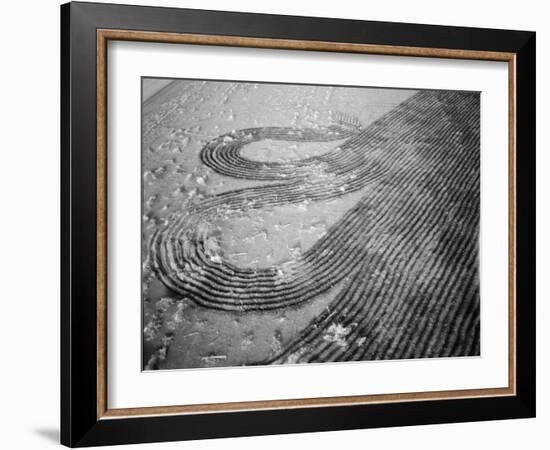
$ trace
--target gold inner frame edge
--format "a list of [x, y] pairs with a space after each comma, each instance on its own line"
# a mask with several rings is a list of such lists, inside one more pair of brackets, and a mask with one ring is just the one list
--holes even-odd
[[[515, 163], [516, 145], [515, 141], [516, 119], [516, 53], [469, 50], [380, 45], [318, 41], [310, 41], [232, 36], [153, 32], [109, 29], [97, 29], [96, 33], [97, 41], [96, 53], [97, 149], [97, 275], [97, 420], [113, 419], [126, 417], [229, 412], [359, 405], [366, 404], [508, 396], [516, 395], [516, 178]], [[224, 46], [369, 54], [400, 56], [500, 61], [508, 63], [509, 136], [508, 163], [509, 168], [508, 181], [508, 218], [509, 274], [508, 299], [509, 314], [508, 327], [508, 387], [493, 388], [347, 396], [237, 402], [109, 409], [107, 403], [107, 178], [107, 44], [109, 40]]]

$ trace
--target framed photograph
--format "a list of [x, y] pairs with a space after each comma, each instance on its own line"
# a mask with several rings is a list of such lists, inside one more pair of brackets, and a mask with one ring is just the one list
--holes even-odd
[[62, 362], [61, 441], [70, 447], [535, 417], [535, 33], [531, 32], [71, 2], [61, 7]]

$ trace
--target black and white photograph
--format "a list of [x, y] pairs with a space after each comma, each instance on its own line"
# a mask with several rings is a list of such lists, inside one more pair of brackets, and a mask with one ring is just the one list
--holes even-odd
[[289, 364], [480, 356], [479, 236], [480, 204], [480, 92], [461, 91], [318, 85], [142, 77], [142, 238], [143, 370], [156, 370]]

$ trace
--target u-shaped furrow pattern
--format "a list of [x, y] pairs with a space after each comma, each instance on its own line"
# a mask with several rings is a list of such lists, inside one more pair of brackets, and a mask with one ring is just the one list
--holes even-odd
[[[153, 268], [159, 279], [172, 290], [206, 307], [224, 310], [268, 310], [299, 305], [336, 286], [341, 286], [329, 309], [311, 322], [283, 351], [264, 362], [277, 363], [405, 358], [470, 354], [479, 350], [479, 288], [477, 253], [479, 218], [479, 94], [447, 91], [421, 91], [363, 130], [354, 118], [325, 128], [311, 129], [269, 127], [240, 130], [217, 137], [205, 145], [200, 154], [202, 163], [222, 175], [271, 183], [222, 193], [208, 197], [153, 234], [149, 248]], [[310, 248], [291, 264], [258, 269], [236, 267], [224, 259], [208, 222], [268, 207], [334, 199], [367, 188], [361, 199]], [[284, 163], [253, 161], [242, 156], [242, 147], [264, 139], [287, 141], [322, 142], [346, 139], [344, 143], [321, 155]], [[326, 331], [338, 326], [342, 337], [336, 340]]]

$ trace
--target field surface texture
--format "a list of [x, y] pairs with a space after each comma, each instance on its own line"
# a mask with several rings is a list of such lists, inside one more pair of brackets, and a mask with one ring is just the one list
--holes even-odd
[[480, 355], [479, 260], [479, 208], [480, 108], [479, 93], [467, 92], [269, 84], [143, 78], [142, 137], [143, 216], [142, 220], [143, 366], [145, 370], [472, 356]]

